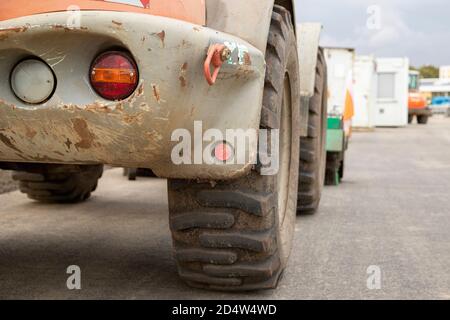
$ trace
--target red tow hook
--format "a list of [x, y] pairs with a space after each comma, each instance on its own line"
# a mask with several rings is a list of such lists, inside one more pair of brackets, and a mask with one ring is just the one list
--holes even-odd
[[[206, 80], [210, 86], [214, 85], [216, 81], [221, 68], [224, 62], [228, 60], [231, 56], [231, 52], [229, 48], [222, 44], [213, 44], [209, 47], [207, 57], [204, 64], [204, 73]], [[211, 74], [211, 64], [214, 68], [213, 74]]]

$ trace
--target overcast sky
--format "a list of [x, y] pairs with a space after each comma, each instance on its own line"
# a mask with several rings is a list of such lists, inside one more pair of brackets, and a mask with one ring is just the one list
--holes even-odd
[[324, 31], [322, 35], [322, 46], [343, 46], [356, 48], [358, 54], [374, 54], [380, 57], [408, 56], [411, 60], [411, 64], [417, 66], [425, 64], [450, 65], [450, 0], [296, 0], [298, 13], [297, 20], [301, 22], [322, 22], [324, 26]]

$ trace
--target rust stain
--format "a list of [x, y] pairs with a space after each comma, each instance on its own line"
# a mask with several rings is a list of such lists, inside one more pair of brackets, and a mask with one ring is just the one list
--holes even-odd
[[250, 66], [252, 63], [250, 54], [247, 51], [244, 55], [244, 64]]
[[72, 120], [73, 127], [81, 139], [78, 143], [75, 144], [75, 147], [81, 149], [88, 149], [92, 147], [95, 136], [89, 129], [87, 124], [86, 121], [80, 118], [77, 118]]
[[36, 136], [37, 132], [33, 129], [27, 126], [26, 127], [26, 135], [29, 139], [33, 139]]
[[70, 138], [67, 138], [66, 142], [64, 144], [66, 145], [67, 149], [69, 149], [70, 150], [73, 143], [68, 139]]
[[179, 78], [181, 87], [185, 88], [187, 85], [187, 81], [186, 79], [182, 74]]
[[158, 86], [153, 84], [152, 86], [153, 90], [153, 95], [157, 101], [159, 103], [160, 103], [161, 99], [160, 91]]
[[12, 33], [19, 33], [26, 32], [28, 29], [28, 27], [24, 27], [26, 26], [22, 27], [17, 27], [0, 30], [0, 40], [4, 40], [8, 38]]
[[180, 70], [180, 75], [179, 79], [180, 81], [181, 87], [185, 88], [187, 85], [186, 73], [188, 68], [188, 64], [186, 61], [182, 66]]
[[153, 33], [153, 35], [157, 36], [161, 41], [163, 48], [165, 47], [165, 43], [166, 33], [164, 30], [158, 33]]
[[62, 29], [67, 32], [72, 31], [76, 31], [78, 30], [85, 31], [89, 29], [86, 27], [78, 27], [80, 28], [69, 27], [65, 25], [53, 25], [52, 28], [56, 30], [61, 29]]
[[20, 153], [21, 153], [21, 149], [20, 151], [12, 142], [11, 139], [6, 136], [2, 133], [0, 133], [0, 141], [2, 141], [5, 145], [11, 149], [16, 151]]

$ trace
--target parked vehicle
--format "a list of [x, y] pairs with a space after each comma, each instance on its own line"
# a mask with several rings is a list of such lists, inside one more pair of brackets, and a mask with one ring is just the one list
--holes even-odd
[[448, 115], [450, 111], [450, 97], [447, 97], [441, 96], [439, 97], [434, 97], [432, 100], [430, 107], [432, 113], [437, 114], [441, 114]]
[[354, 82], [355, 49], [351, 48], [343, 48], [329, 47], [325, 49], [325, 54], [330, 72], [328, 79], [328, 107], [327, 140], [326, 146], [327, 154], [325, 185], [338, 186], [344, 177], [345, 161], [345, 156], [352, 133], [352, 121], [355, 113], [353, 84]]
[[409, 75], [409, 84], [408, 117], [408, 123], [411, 124], [416, 116], [418, 124], [427, 124], [429, 119], [432, 115], [431, 109], [428, 105], [426, 98], [419, 92], [419, 83], [420, 73], [417, 71], [410, 70]]
[[[55, 0], [39, 1], [17, 0], [0, 2], [0, 168], [16, 170], [15, 179], [19, 181], [21, 190], [37, 201], [63, 203], [85, 201], [95, 189], [104, 165], [121, 167], [150, 169], [159, 177], [168, 179], [170, 227], [180, 276], [192, 286], [218, 290], [242, 291], [275, 287], [287, 263], [293, 242], [296, 214], [316, 211], [320, 197], [325, 169], [326, 91], [326, 65], [322, 50], [318, 46], [321, 26], [317, 24], [295, 25], [295, 1], [227, 0], [174, 0], [128, 1], [129, 5], [108, 1], [78, 0]], [[228, 131], [266, 133], [247, 137], [242, 159], [237, 138], [223, 134]], [[221, 140], [212, 144], [213, 136], [205, 137], [207, 132], [223, 135]], [[265, 163], [270, 154], [279, 159]], [[276, 170], [265, 170], [275, 163], [279, 165]]]

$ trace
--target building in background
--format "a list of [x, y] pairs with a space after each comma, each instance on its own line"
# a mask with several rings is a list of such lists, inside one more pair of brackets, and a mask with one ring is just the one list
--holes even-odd
[[450, 81], [450, 66], [441, 66], [440, 69], [439, 75], [440, 79], [449, 79]]
[[376, 89], [374, 95], [375, 126], [380, 127], [395, 127], [406, 126], [408, 123], [409, 70], [409, 58], [376, 58]]
[[431, 104], [432, 99], [439, 97], [450, 97], [450, 78], [446, 78], [434, 79], [431, 78], [427, 79], [420, 79], [420, 92], [424, 94], [424, 95]]

